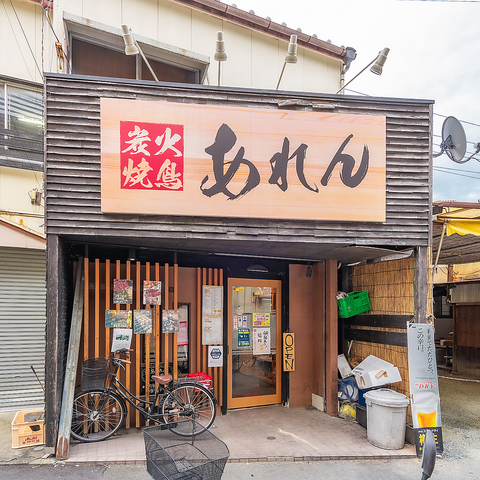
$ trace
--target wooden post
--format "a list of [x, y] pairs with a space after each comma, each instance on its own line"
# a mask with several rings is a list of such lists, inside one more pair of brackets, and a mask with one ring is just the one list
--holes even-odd
[[[155, 304], [155, 374], [159, 376], [160, 352], [161, 319], [160, 316], [160, 306]], [[155, 263], [155, 280], [158, 281], [160, 280], [160, 274], [159, 263]]]
[[428, 251], [428, 247], [417, 247], [415, 249], [415, 268], [414, 291], [415, 319], [415, 323], [424, 323], [427, 321], [428, 309], [428, 270], [429, 266]]
[[[178, 361], [177, 338], [177, 333], [174, 333], [173, 336], [172, 356], [173, 366], [173, 378], [176, 379], [178, 375]], [[173, 309], [176, 310], [178, 309], [178, 265], [176, 262], [174, 265], [174, 280], [173, 278], [174, 288]]]
[[83, 269], [81, 267], [81, 261], [79, 261], [79, 266], [77, 269], [71, 324], [69, 343], [67, 358], [67, 362], [62, 400], [56, 455], [56, 460], [64, 460], [68, 458], [69, 446], [73, 406], [73, 401], [75, 393], [75, 382], [77, 370], [79, 348], [81, 340], [82, 315], [84, 295], [82, 280]]
[[95, 353], [94, 357], [100, 357], [100, 321], [99, 314], [100, 292], [100, 277], [99, 273], [100, 269], [100, 263], [98, 257], [95, 261], [95, 312], [94, 316], [95, 320], [95, 344], [94, 349]]
[[[126, 388], [130, 390], [131, 386], [131, 369], [130, 364], [126, 364], [125, 370], [126, 374], [126, 384], [125, 382]], [[127, 259], [126, 266], [126, 278], [128, 281], [131, 277], [131, 262]], [[130, 412], [129, 412], [126, 417], [126, 429], [130, 428]], [[131, 310], [131, 306], [132, 305], [128, 304], [126, 306], [126, 311]]]
[[[110, 310], [110, 284], [111, 280], [110, 276], [111, 274], [111, 270], [110, 260], [106, 258], [105, 267], [105, 306], [106, 310]], [[110, 348], [110, 328], [105, 328], [105, 356], [108, 357]]]
[[[135, 374], [136, 386], [135, 395], [140, 398], [141, 380], [141, 335], [137, 334], [134, 334], [135, 340]], [[136, 261], [136, 266], [136, 308], [138, 311], [141, 307], [141, 298], [140, 300], [141, 290], [140, 286], [141, 278], [141, 268], [140, 261]], [[136, 409], [136, 428], [140, 428], [140, 412]], [[145, 370], [145, 379], [147, 376], [147, 370]], [[132, 317], [132, 323], [134, 320]]]
[[[163, 333], [163, 340], [164, 356], [163, 360], [164, 364], [164, 375], [169, 375], [169, 337], [168, 333]], [[169, 308], [169, 265], [167, 262], [165, 265], [165, 302], [164, 307], [167, 311]]]
[[197, 300], [196, 323], [196, 360], [195, 371], [200, 371], [201, 369], [202, 340], [202, 310], [201, 312], [202, 297], [201, 268], [197, 268]]
[[83, 360], [89, 359], [89, 295], [89, 259], [85, 257], [84, 262], [84, 300], [83, 305], [84, 309], [83, 322], [83, 328], [84, 336], [83, 341]]
[[[145, 337], [145, 397], [147, 401], [149, 401], [150, 379], [150, 348], [151, 334], [146, 334]], [[145, 279], [150, 282], [151, 267], [150, 262], [146, 262], [146, 267]], [[145, 308], [149, 310], [152, 314], [151, 306], [146, 304]], [[146, 421], [146, 425], [148, 426], [150, 422]]]
[[326, 312], [326, 366], [325, 370], [326, 378], [326, 390], [325, 394], [326, 408], [326, 413], [332, 416], [338, 416], [338, 327], [337, 316], [337, 302], [336, 298], [337, 286], [337, 262], [333, 260], [327, 260], [325, 263], [326, 272], [325, 279], [326, 302], [325, 306]]

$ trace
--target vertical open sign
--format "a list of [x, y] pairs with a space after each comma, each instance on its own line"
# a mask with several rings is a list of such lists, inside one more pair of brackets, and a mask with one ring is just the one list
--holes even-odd
[[294, 333], [283, 333], [283, 371], [295, 371], [295, 346]]

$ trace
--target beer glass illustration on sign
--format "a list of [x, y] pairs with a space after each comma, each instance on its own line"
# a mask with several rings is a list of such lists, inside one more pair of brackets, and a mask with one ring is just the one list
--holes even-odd
[[421, 392], [423, 393], [416, 394], [414, 399], [415, 401], [415, 413], [414, 418], [418, 424], [417, 428], [437, 427], [437, 415], [438, 399], [438, 395], [433, 392]]

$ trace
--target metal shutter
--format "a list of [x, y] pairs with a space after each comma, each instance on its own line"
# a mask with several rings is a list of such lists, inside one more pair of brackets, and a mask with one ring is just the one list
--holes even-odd
[[30, 367], [32, 364], [44, 385], [45, 357], [46, 299], [46, 251], [27, 249], [0, 247], [0, 410], [21, 410], [44, 405], [44, 393]]

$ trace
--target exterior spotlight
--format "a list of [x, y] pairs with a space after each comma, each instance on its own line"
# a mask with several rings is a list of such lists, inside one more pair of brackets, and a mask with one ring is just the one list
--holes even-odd
[[387, 56], [390, 50], [389, 48], [384, 48], [378, 55], [375, 61], [375, 62], [370, 69], [371, 72], [377, 75], [381, 75], [382, 73], [384, 64], [387, 58]]
[[290, 37], [290, 40], [288, 46], [287, 53], [281, 73], [277, 84], [276, 90], [278, 90], [285, 68], [286, 64], [289, 63], [297, 63], [297, 35], [293, 33]]
[[386, 60], [388, 54], [390, 50], [389, 48], [383, 48], [379, 53], [375, 59], [373, 60], [356, 75], [348, 82], [339, 89], [336, 93], [337, 94], [343, 91], [346, 87], [348, 85], [354, 80], [369, 67], [371, 66], [371, 72], [378, 75], [381, 75], [383, 70], [383, 66]]
[[[155, 81], [159, 81], [151, 66], [133, 35], [133, 34], [127, 25], [125, 24], [121, 26], [123, 33], [123, 37], [125, 45], [125, 55], [135, 55], [140, 54], [150, 71]], [[137, 80], [138, 78], [138, 72], [137, 74]]]
[[141, 53], [135, 44], [135, 41], [133, 35], [126, 24], [121, 26], [123, 33], [123, 37], [125, 45], [125, 54], [128, 55], [135, 55]]
[[222, 31], [218, 31], [216, 35], [216, 47], [214, 57], [215, 60], [219, 62], [218, 67], [218, 86], [220, 86], [221, 62], [222, 62], [227, 60], [227, 56], [225, 50], [224, 35]]
[[292, 34], [290, 38], [290, 40], [288, 46], [287, 54], [285, 58], [285, 63], [297, 63], [297, 35], [293, 34]]

